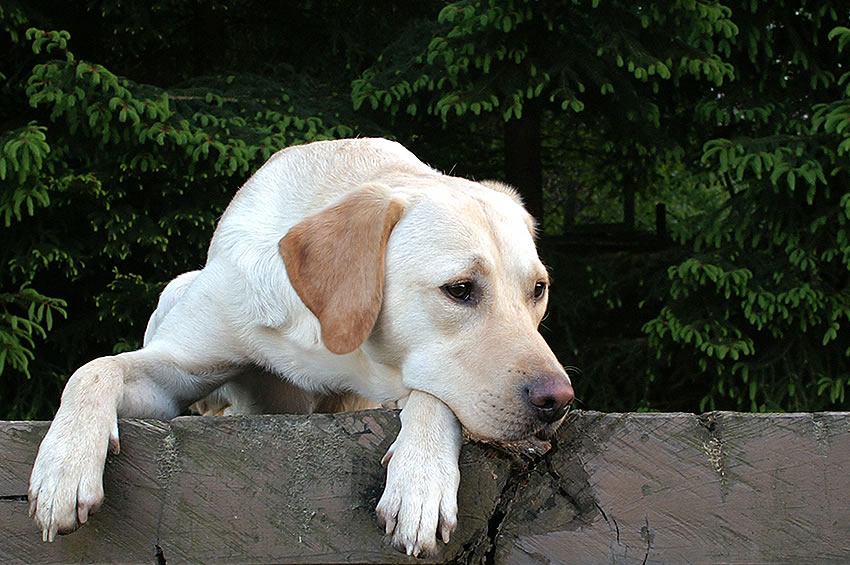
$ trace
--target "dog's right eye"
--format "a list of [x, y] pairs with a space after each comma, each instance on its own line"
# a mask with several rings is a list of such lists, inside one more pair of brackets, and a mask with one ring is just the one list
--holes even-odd
[[458, 302], [465, 303], [473, 303], [477, 300], [474, 294], [475, 287], [474, 283], [470, 281], [465, 281], [463, 282], [453, 283], [445, 285], [442, 288], [443, 292], [452, 299]]

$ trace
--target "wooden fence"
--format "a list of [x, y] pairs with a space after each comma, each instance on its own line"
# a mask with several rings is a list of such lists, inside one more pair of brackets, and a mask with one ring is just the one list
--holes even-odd
[[462, 450], [459, 527], [451, 543], [434, 556], [417, 560], [391, 550], [376, 523], [374, 509], [382, 490], [384, 471], [378, 463], [399, 429], [397, 414], [385, 411], [325, 415], [214, 418], [182, 417], [171, 421], [131, 420], [121, 421], [121, 454], [108, 460], [105, 477], [106, 503], [82, 529], [47, 545], [27, 514], [26, 490], [31, 465], [47, 422], [0, 422], [0, 564], [105, 563], [185, 564], [382, 563], [586, 564], [725, 563], [850, 564], [850, 413], [752, 415], [735, 413], [683, 414], [610, 414], [574, 411], [552, 443], [531, 442], [506, 445], [467, 443]]

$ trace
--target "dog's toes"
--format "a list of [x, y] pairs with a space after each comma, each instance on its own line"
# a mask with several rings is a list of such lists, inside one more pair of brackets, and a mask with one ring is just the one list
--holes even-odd
[[443, 542], [447, 544], [450, 542], [451, 536], [456, 527], [457, 523], [456, 518], [452, 521], [443, 521], [442, 518], [439, 526], [440, 536]]
[[379, 525], [383, 527], [386, 535], [391, 535], [395, 531], [398, 511], [397, 505], [395, 505], [385, 497], [383, 496], [376, 509], [376, 513]]
[[35, 522], [42, 529], [42, 541], [47, 542], [53, 542], [57, 534], [65, 534], [76, 530], [79, 526], [76, 510], [73, 506], [65, 509], [59, 500], [52, 499], [42, 491], [36, 498], [32, 499], [30, 504]]
[[89, 501], [78, 501], [77, 510], [77, 518], [80, 525], [86, 523], [90, 515], [95, 513], [100, 507], [103, 501], [102, 495], [100, 498]]
[[58, 526], [56, 523], [52, 523], [46, 526], [42, 526], [42, 538], [43, 542], [48, 542], [52, 543], [54, 540], [58, 530]]
[[385, 467], [387, 466], [392, 458], [395, 451], [396, 443], [395, 441], [389, 448], [381, 460], [381, 465]]
[[120, 453], [120, 449], [119, 432], [116, 420], [110, 433], [109, 439], [109, 443], [108, 452], [113, 455], [117, 455]]
[[42, 530], [42, 540], [49, 542], [53, 541], [57, 535], [71, 533], [87, 522], [91, 514], [98, 510], [104, 499], [102, 485], [99, 475], [91, 476], [85, 473], [77, 474], [81, 469], [71, 466], [62, 473], [48, 474], [45, 479], [40, 481], [40, 487], [31, 489], [29, 493], [31, 515]]
[[390, 537], [391, 544], [395, 549], [408, 555], [419, 556], [423, 550], [423, 545], [418, 541], [419, 533], [420, 516], [408, 516], [400, 493], [386, 489], [377, 507], [376, 512], [379, 524], [383, 525], [385, 534]]
[[[396, 485], [388, 485], [376, 509], [378, 520], [384, 527], [385, 533], [391, 537], [391, 544], [397, 550], [412, 556], [431, 555], [437, 551], [437, 542], [438, 524], [440, 520], [440, 500], [434, 497], [434, 491], [407, 492]], [[456, 520], [446, 520], [443, 527], [439, 531], [444, 540], [448, 538]]]
[[393, 544], [396, 548], [412, 556], [429, 555], [436, 553], [437, 549], [436, 532], [436, 523], [424, 512], [419, 516], [399, 517], [399, 523], [394, 533]]
[[392, 544], [395, 549], [408, 555], [416, 557], [431, 555], [435, 554], [437, 549], [436, 541], [433, 534], [430, 540], [426, 539], [421, 539], [415, 536], [412, 537], [405, 534], [400, 534], [397, 532], [393, 537]]
[[[42, 442], [33, 465], [28, 492], [30, 514], [41, 529], [43, 541], [54, 541], [56, 535], [70, 533], [89, 520], [90, 515], [100, 507], [104, 499], [102, 477], [108, 444], [114, 439], [117, 443], [117, 427], [111, 422], [104, 426], [71, 426], [57, 417]], [[72, 428], [73, 434], [67, 430]]]
[[440, 502], [439, 518], [438, 527], [440, 536], [444, 543], [448, 544], [450, 540], [451, 535], [457, 527], [457, 501], [456, 497], [444, 496]]

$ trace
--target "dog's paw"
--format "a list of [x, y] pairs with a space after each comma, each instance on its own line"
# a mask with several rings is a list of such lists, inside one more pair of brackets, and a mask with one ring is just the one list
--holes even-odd
[[102, 476], [108, 446], [115, 453], [118, 449], [118, 439], [117, 424], [105, 435], [90, 429], [76, 429], [70, 434], [71, 428], [60, 423], [50, 428], [41, 445], [33, 467], [28, 493], [30, 515], [41, 528], [43, 540], [52, 542], [57, 534], [70, 533], [88, 520], [89, 515], [97, 511], [104, 499]]
[[387, 466], [387, 478], [386, 487], [376, 510], [379, 521], [384, 524], [386, 534], [391, 536], [393, 546], [398, 550], [414, 556], [433, 554], [437, 549], [437, 532], [445, 543], [449, 542], [457, 523], [457, 493], [460, 477], [456, 454], [425, 454], [415, 445], [406, 444], [398, 439], [389, 450], [383, 461]]

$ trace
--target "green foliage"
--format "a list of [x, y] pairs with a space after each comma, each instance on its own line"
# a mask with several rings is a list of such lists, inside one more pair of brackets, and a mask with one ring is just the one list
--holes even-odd
[[[200, 267], [217, 218], [244, 179], [277, 149], [306, 141], [373, 133], [399, 138], [432, 165], [467, 177], [498, 178], [507, 165], [512, 124], [531, 124], [540, 140], [544, 192], [541, 247], [555, 286], [544, 332], [561, 359], [584, 369], [576, 384], [583, 406], [609, 410], [666, 409], [822, 410], [846, 408], [850, 371], [850, 85], [846, 7], [835, 1], [756, 0], [734, 4], [713, 0], [672, 2], [485, 0], [411, 3], [375, 2], [354, 11], [338, 0], [266, 6], [258, 19], [255, 3], [184, 0], [67, 3], [45, 2], [0, 5], [0, 215], [4, 231], [0, 275], [0, 410], [4, 417], [50, 417], [67, 374], [92, 357], [137, 347], [158, 291], [176, 274]], [[666, 204], [669, 238], [650, 239], [657, 202]], [[623, 231], [626, 197], [636, 193], [635, 231]]]
[[519, 0], [471, 0], [447, 4], [428, 26], [415, 22], [351, 85], [354, 105], [424, 124], [429, 116], [480, 135], [490, 114], [505, 122], [522, 119], [530, 103], [543, 106], [543, 154], [548, 173], [544, 233], [556, 237], [580, 221], [616, 222], [622, 211], [612, 207], [626, 186], [639, 193], [636, 225], [652, 225], [652, 202], [664, 201], [670, 212], [670, 231], [681, 247], [644, 254], [592, 256], [555, 247], [545, 250], [557, 284], [547, 329], [561, 356], [586, 368], [578, 392], [590, 405], [623, 408], [825, 409], [841, 406], [848, 377], [847, 282], [847, 224], [848, 74], [839, 55], [849, 42], [847, 28], [836, 25], [843, 10], [835, 3], [753, 2], [741, 6], [689, 1], [647, 4], [564, 1], [545, 4]]
[[[669, 269], [670, 291], [660, 312], [643, 327], [657, 356], [668, 364], [681, 363], [684, 355], [696, 359], [696, 370], [711, 377], [713, 383], [700, 408], [722, 406], [753, 410], [818, 409], [843, 405], [846, 387], [850, 382], [850, 328], [850, 241], [847, 236], [850, 225], [850, 163], [845, 155], [850, 144], [850, 100], [841, 61], [828, 50], [840, 51], [847, 31], [823, 28], [835, 16], [822, 6], [821, 12], [800, 15], [799, 19], [785, 24], [785, 31], [800, 33], [809, 49], [777, 53], [777, 44], [746, 45], [746, 60], [763, 73], [745, 86], [759, 88], [764, 92], [760, 106], [744, 106], [734, 90], [729, 93], [735, 102], [707, 101], [700, 110], [704, 119], [713, 119], [738, 135], [733, 138], [716, 138], [705, 143], [702, 158], [713, 182], [724, 184], [731, 196], [700, 222], [686, 240], [695, 255]], [[779, 80], [783, 90], [802, 94], [779, 99], [762, 81], [768, 69], [760, 67], [758, 49], [769, 49], [773, 66], [785, 67]], [[777, 14], [768, 9], [762, 32]]]
[[[46, 338], [48, 331], [52, 329], [54, 312], [66, 317], [65, 302], [59, 299], [50, 299], [25, 286], [14, 294], [0, 293], [0, 304], [4, 308], [0, 317], [0, 342], [3, 346], [0, 350], [0, 374], [9, 365], [10, 369], [18, 371], [30, 376], [29, 363], [34, 357], [33, 350], [35, 346], [34, 337]], [[15, 311], [26, 314], [24, 316], [16, 315]]]
[[[405, 65], [398, 65], [399, 46], [391, 46], [380, 61], [352, 83], [355, 108], [367, 103], [374, 109], [383, 108], [394, 114], [403, 109], [412, 116], [423, 110], [443, 118], [498, 111], [505, 120], [522, 117], [525, 102], [541, 98], [565, 111], [580, 112], [596, 97], [629, 98], [629, 121], [648, 119], [657, 125], [660, 109], [644, 94], [657, 93], [666, 81], [677, 85], [687, 78], [706, 79], [717, 86], [733, 76], [732, 66], [717, 53], [728, 53], [737, 31], [728, 7], [715, 3], [681, 2], [640, 5], [627, 2], [613, 2], [600, 9], [597, 2], [577, 0], [548, 3], [545, 9], [532, 0], [468, 0], [449, 4], [442, 9], [427, 45]], [[425, 39], [404, 35], [403, 41]]]
[[30, 27], [22, 11], [0, 11], [16, 56], [4, 59], [6, 81], [2, 86], [4, 132], [0, 131], [0, 214], [5, 232], [0, 275], [2, 318], [0, 325], [0, 373], [5, 383], [2, 402], [6, 417], [49, 417], [58, 399], [58, 389], [71, 370], [94, 356], [138, 346], [158, 291], [173, 275], [202, 266], [210, 235], [222, 210], [244, 179], [278, 149], [297, 143], [355, 135], [356, 130], [342, 119], [327, 94], [317, 93], [311, 81], [284, 67], [274, 75], [214, 74], [199, 76], [177, 86], [159, 87], [119, 76], [104, 65], [75, 55], [71, 33]]

